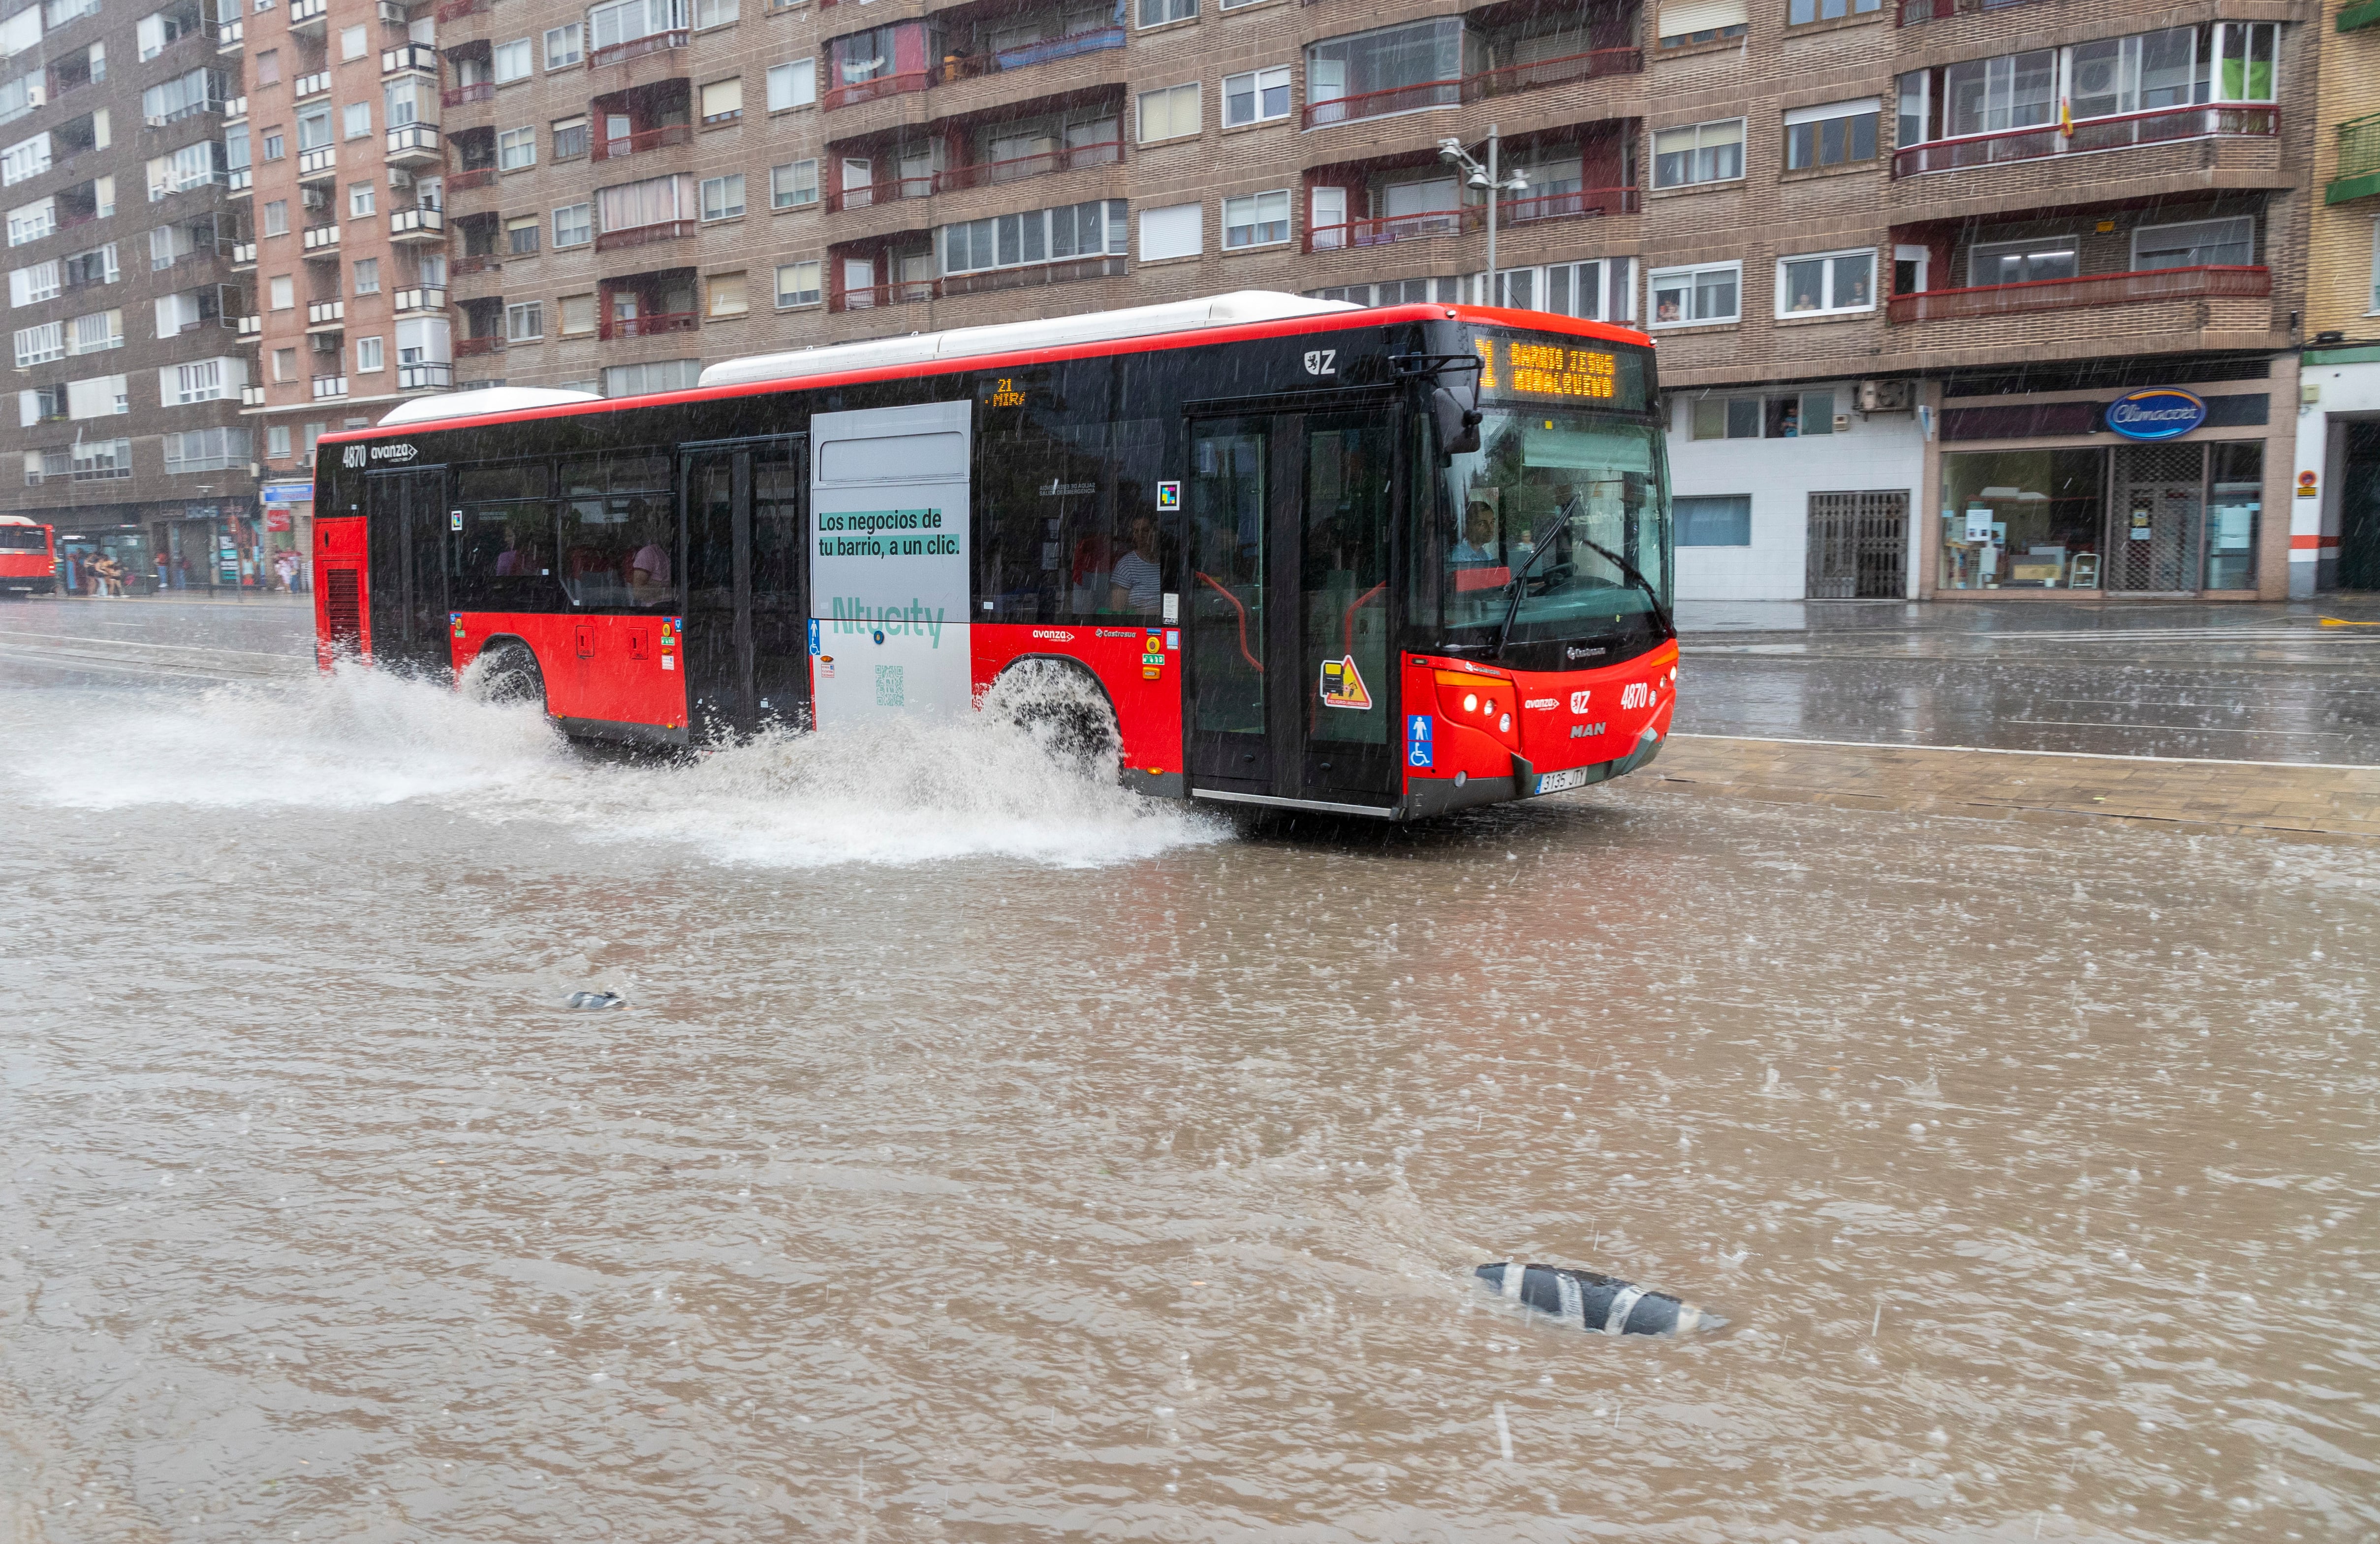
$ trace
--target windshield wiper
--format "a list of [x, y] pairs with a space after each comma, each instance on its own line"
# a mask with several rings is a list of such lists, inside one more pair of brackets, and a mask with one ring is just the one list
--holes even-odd
[[1528, 561], [1512, 581], [1512, 594], [1499, 631], [1492, 657], [1500, 660], [1503, 656], [1520, 603], [1526, 592], [1526, 580], [1540, 558], [1556, 546], [1558, 533], [1570, 526], [1578, 499], [1576, 494], [1558, 511], [1558, 522], [1547, 532], [1545, 540], [1533, 549]]
[[1619, 554], [1587, 538], [1576, 537], [1578, 541], [1614, 564], [1628, 579], [1645, 591], [1656, 620], [1666, 634], [1674, 637], [1674, 628], [1655, 588], [1637, 568]]

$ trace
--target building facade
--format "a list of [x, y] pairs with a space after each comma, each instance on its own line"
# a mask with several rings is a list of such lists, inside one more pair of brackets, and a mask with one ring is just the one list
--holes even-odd
[[125, 569], [129, 586], [256, 582], [261, 536], [249, 443], [238, 405], [254, 357], [236, 328], [244, 292], [230, 260], [239, 225], [228, 200], [225, 115], [239, 88], [240, 60], [218, 55], [214, 17], [201, 0], [36, 0], [0, 18], [0, 203], [6, 207], [8, 310], [16, 392], [2, 510], [55, 525], [75, 589], [89, 591], [90, 561], [104, 553]]
[[2310, 343], [2302, 360], [2291, 546], [2290, 591], [2295, 596], [2336, 590], [2380, 590], [2380, 0], [2325, 0], [2320, 23], [2321, 58], [2310, 227], [2306, 329]]

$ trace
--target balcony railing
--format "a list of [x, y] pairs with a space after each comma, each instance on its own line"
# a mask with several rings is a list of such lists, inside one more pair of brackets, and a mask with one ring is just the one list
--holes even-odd
[[222, 53], [239, 53], [244, 51], [244, 18], [226, 21], [218, 24], [216, 30], [218, 51]]
[[447, 290], [439, 286], [405, 287], [395, 291], [392, 298], [393, 310], [397, 313], [419, 311], [443, 311], [447, 306]]
[[650, 35], [593, 50], [589, 54], [587, 63], [590, 68], [621, 64], [650, 54], [686, 47], [688, 35], [684, 29]]
[[384, 76], [407, 72], [420, 72], [435, 75], [439, 67], [437, 50], [427, 44], [410, 43], [398, 47], [382, 50], [381, 67]]
[[485, 13], [491, 9], [491, 0], [444, 0], [436, 8], [434, 15], [435, 22], [442, 24]]
[[494, 252], [483, 253], [468, 253], [455, 257], [452, 261], [450, 271], [453, 276], [459, 277], [501, 271], [502, 257]]
[[591, 145], [591, 160], [601, 161], [621, 158], [663, 147], [691, 143], [695, 130], [690, 124], [670, 124], [640, 130], [625, 136], [595, 139]]
[[447, 389], [453, 385], [453, 367], [451, 362], [441, 361], [399, 365], [397, 384], [399, 391]]
[[930, 181], [933, 191], [943, 192], [992, 185], [1075, 169], [1118, 164], [1123, 159], [1123, 146], [1119, 140], [1065, 147], [1035, 155], [948, 169], [935, 174]]
[[1308, 129], [1430, 108], [1479, 102], [1527, 91], [1580, 80], [1643, 72], [1642, 48], [1612, 48], [1508, 67], [1463, 77], [1419, 83], [1307, 103], [1302, 113], [1301, 127]]
[[2325, 187], [2325, 203], [2336, 204], [2380, 193], [2380, 113], [2339, 124], [2338, 159], [2335, 176]]
[[386, 133], [384, 159], [400, 163], [435, 161], [443, 155], [439, 127], [431, 123], [416, 122], [389, 128]]
[[2279, 131], [2279, 108], [2267, 104], [2225, 104], [2181, 107], [2077, 120], [2069, 130], [2056, 123], [1919, 143], [1894, 152], [1893, 175], [1898, 178], [2068, 154], [2116, 152], [2155, 144], [2210, 138], [2276, 138]]
[[293, 30], [323, 21], [327, 16], [328, 0], [289, 0], [287, 11], [287, 24]]
[[445, 188], [450, 195], [493, 184], [496, 177], [496, 168], [490, 166], [463, 170], [450, 174], [445, 180]]
[[500, 334], [454, 339], [453, 351], [458, 358], [482, 356], [502, 351], [504, 346], [504, 338]]
[[442, 104], [448, 107], [491, 101], [494, 98], [495, 87], [492, 80], [483, 80], [446, 87], [442, 93]]
[[263, 407], [266, 403], [266, 388], [259, 383], [241, 387], [240, 399], [243, 408]]
[[837, 86], [822, 94], [821, 110], [833, 110], [882, 97], [923, 91], [934, 87], [1125, 46], [1125, 28], [1109, 25], [993, 53], [948, 58], [923, 70], [897, 73]]
[[305, 227], [301, 237], [303, 253], [307, 257], [336, 257], [343, 227], [335, 224]]
[[1906, 26], [1949, 18], [1954, 16], [2001, 10], [2035, 3], [2037, 0], [1899, 0], [1897, 25]]
[[595, 240], [598, 251], [632, 247], [658, 241], [676, 239], [694, 235], [698, 222], [689, 218], [599, 233]]
[[[1304, 250], [1313, 252], [1372, 247], [1402, 241], [1471, 233], [1485, 228], [1487, 208], [1482, 204], [1455, 209], [1350, 222], [1340, 225], [1307, 227]], [[1499, 225], [1512, 226], [1551, 220], [1636, 213], [1641, 210], [1641, 192], [1633, 187], [1573, 190], [1499, 201]]]
[[345, 300], [341, 298], [310, 302], [308, 310], [309, 327], [342, 324], [345, 317]]
[[692, 311], [643, 314], [638, 316], [609, 318], [600, 322], [599, 334], [601, 342], [698, 330], [699, 314]]
[[1892, 297], [1888, 303], [1888, 319], [1896, 324], [2177, 299], [2217, 298], [2265, 298], [2271, 293], [2270, 270], [2261, 266], [2208, 265], [2176, 269], [2138, 271], [1994, 286], [1926, 291]]
[[832, 288], [828, 296], [828, 309], [832, 311], [862, 310], [944, 298], [1117, 276], [1125, 273], [1124, 258], [1093, 256], [946, 276], [937, 280], [903, 280], [869, 286]]
[[293, 80], [293, 99], [301, 101], [313, 96], [328, 94], [333, 87], [331, 72], [324, 70], [298, 76]]
[[437, 207], [422, 206], [410, 209], [394, 211], [389, 217], [392, 240], [403, 241], [444, 240], [445, 225], [443, 210]]
[[324, 146], [301, 152], [298, 158], [297, 168], [298, 178], [304, 180], [336, 176], [336, 146]]
[[316, 401], [343, 397], [347, 395], [347, 380], [344, 373], [338, 374], [318, 375], [311, 377], [311, 395]]

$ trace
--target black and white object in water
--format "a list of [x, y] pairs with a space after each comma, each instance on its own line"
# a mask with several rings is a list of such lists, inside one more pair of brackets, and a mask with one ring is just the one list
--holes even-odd
[[1553, 1315], [1594, 1331], [1609, 1334], [1668, 1335], [1721, 1327], [1727, 1321], [1670, 1295], [1650, 1291], [1620, 1280], [1586, 1270], [1541, 1265], [1500, 1262], [1476, 1267], [1475, 1274], [1508, 1299]]

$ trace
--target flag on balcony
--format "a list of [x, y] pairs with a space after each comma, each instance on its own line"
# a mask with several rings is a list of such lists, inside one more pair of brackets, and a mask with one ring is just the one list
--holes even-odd
[[2070, 139], [2074, 132], [2074, 124], [2070, 105], [2070, 98], [2061, 97], [2059, 106], [2058, 132], [2063, 137]]

